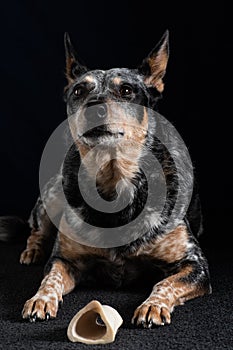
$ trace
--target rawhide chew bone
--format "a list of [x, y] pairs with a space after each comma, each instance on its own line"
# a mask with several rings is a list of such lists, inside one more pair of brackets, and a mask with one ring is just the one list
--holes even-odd
[[76, 314], [72, 319], [69, 324], [67, 331], [67, 335], [69, 339], [73, 342], [80, 342], [88, 344], [101, 344], [110, 343], [114, 341], [118, 328], [122, 325], [123, 321], [119, 313], [115, 309], [110, 306], [106, 305], [101, 305], [101, 303], [95, 300], [94, 300], [89, 303]]

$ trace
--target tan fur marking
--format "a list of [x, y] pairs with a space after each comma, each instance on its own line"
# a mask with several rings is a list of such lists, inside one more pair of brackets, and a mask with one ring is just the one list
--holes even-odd
[[84, 76], [86, 77], [82, 80], [88, 82], [89, 83], [93, 83], [94, 81], [94, 80], [93, 76], [89, 75], [86, 75], [88, 76]]
[[[131, 149], [129, 143], [125, 143], [125, 147], [128, 147], [127, 151], [123, 152], [119, 152], [117, 159], [112, 159], [104, 164], [104, 166], [100, 168], [97, 174], [96, 180], [98, 185], [104, 193], [110, 193], [115, 190], [118, 183], [121, 179], [128, 181], [133, 178], [138, 170], [138, 163], [137, 163], [139, 156], [139, 152], [137, 148], [138, 144], [134, 145]], [[127, 157], [127, 153], [131, 152], [132, 158]]]
[[122, 81], [123, 80], [119, 77], [114, 77], [116, 78], [112, 78], [114, 79], [112, 80], [114, 84], [119, 85], [120, 85], [120, 84]]
[[76, 144], [78, 148], [81, 158], [84, 158], [90, 150], [92, 148], [88, 146], [79, 142], [80, 141], [76, 141]]
[[72, 67], [75, 61], [74, 57], [70, 56], [66, 59], [66, 77], [68, 82], [68, 86], [65, 87], [65, 91], [74, 81], [75, 80], [71, 77]]
[[44, 257], [43, 244], [47, 236], [45, 233], [46, 231], [48, 234], [48, 231], [32, 229], [31, 233], [27, 240], [27, 244], [25, 249], [21, 254], [20, 259], [20, 263], [23, 264], [29, 265], [29, 264], [41, 261]]
[[188, 237], [187, 230], [185, 226], [178, 226], [176, 229], [168, 233], [163, 236], [158, 238], [153, 242], [151, 246], [139, 248], [139, 249], [136, 253], [136, 255], [144, 254], [149, 255], [153, 257], [167, 262], [167, 263], [171, 263], [177, 261], [181, 259], [185, 256], [188, 242]]
[[162, 80], [165, 74], [168, 60], [168, 56], [166, 50], [165, 52], [163, 46], [160, 51], [156, 54], [149, 58], [148, 61], [151, 71], [151, 75], [145, 79], [145, 84], [147, 85], [151, 85], [155, 86], [158, 91], [161, 92], [164, 90], [164, 85], [163, 80]]
[[101, 187], [101, 188], [104, 193], [108, 193], [114, 191], [116, 187], [116, 186], [119, 181], [121, 177], [123, 168], [122, 169], [121, 164], [118, 163], [120, 162], [113, 159], [108, 162], [98, 171], [97, 176], [97, 185]]
[[148, 115], [147, 110], [144, 106], [144, 112], [143, 119], [141, 123], [139, 123], [135, 117], [126, 116], [126, 120], [122, 122], [120, 120], [119, 124], [123, 126], [123, 128], [126, 132], [126, 139], [130, 139], [135, 141], [134, 142], [139, 144], [142, 145], [144, 144], [148, 128]]
[[59, 231], [59, 235], [58, 239], [59, 239], [60, 254], [67, 259], [75, 261], [78, 257], [85, 255], [92, 255], [105, 256], [107, 255], [105, 249], [104, 249], [83, 245], [77, 242], [76, 234], [74, 231], [67, 222], [64, 216], [63, 216], [60, 223]]
[[[27, 240], [27, 244], [25, 250], [21, 254], [20, 259], [20, 263], [25, 264], [29, 264], [38, 262], [44, 259], [45, 255], [45, 248], [46, 241], [49, 237], [51, 232], [51, 221], [48, 215], [45, 210], [41, 213], [41, 217], [40, 230], [36, 230], [34, 227], [31, 231], [31, 233]], [[50, 200], [50, 216], [52, 215], [54, 218], [61, 210], [62, 204], [57, 196], [56, 198]]]
[[[57, 275], [58, 272], [60, 274], [62, 278], [63, 290], [62, 294], [64, 295], [70, 292], [74, 288], [75, 284], [73, 277], [70, 274], [67, 270], [66, 266], [62, 263], [62, 262], [58, 261], [57, 262], [53, 264], [53, 269]], [[58, 280], [57, 283], [59, 283]]]

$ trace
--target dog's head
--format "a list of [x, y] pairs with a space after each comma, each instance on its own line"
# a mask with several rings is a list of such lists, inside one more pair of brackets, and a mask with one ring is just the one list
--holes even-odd
[[113, 143], [131, 139], [143, 144], [145, 141], [149, 125], [148, 115], [146, 107], [154, 109], [158, 100], [161, 96], [164, 86], [163, 78], [165, 74], [169, 55], [168, 38], [168, 32], [167, 30], [157, 45], [143, 61], [141, 65], [135, 69], [121, 68], [116, 68], [108, 70], [90, 70], [80, 63], [67, 33], [65, 35], [66, 67], [66, 75], [68, 83], [65, 89], [65, 99], [67, 103], [67, 110], [68, 116], [72, 120], [70, 124], [73, 136], [80, 147], [91, 147], [97, 144], [104, 144], [108, 145]]

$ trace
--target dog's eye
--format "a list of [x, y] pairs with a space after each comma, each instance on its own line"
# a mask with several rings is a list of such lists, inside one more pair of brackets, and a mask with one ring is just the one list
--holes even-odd
[[131, 86], [127, 84], [123, 84], [120, 88], [120, 93], [122, 97], [126, 97], [131, 95], [133, 91], [133, 90]]
[[73, 91], [73, 92], [76, 97], [80, 97], [81, 96], [85, 93], [85, 89], [84, 86], [76, 86]]

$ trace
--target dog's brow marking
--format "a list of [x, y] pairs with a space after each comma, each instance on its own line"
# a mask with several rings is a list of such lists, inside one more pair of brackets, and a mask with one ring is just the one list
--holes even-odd
[[89, 83], [93, 83], [95, 81], [93, 76], [89, 75], [87, 75], [86, 77], [85, 75], [84, 81], [88, 82]]
[[121, 85], [120, 84], [122, 81], [123, 80], [119, 77], [115, 77], [114, 79], [113, 77], [113, 83], [117, 85]]

